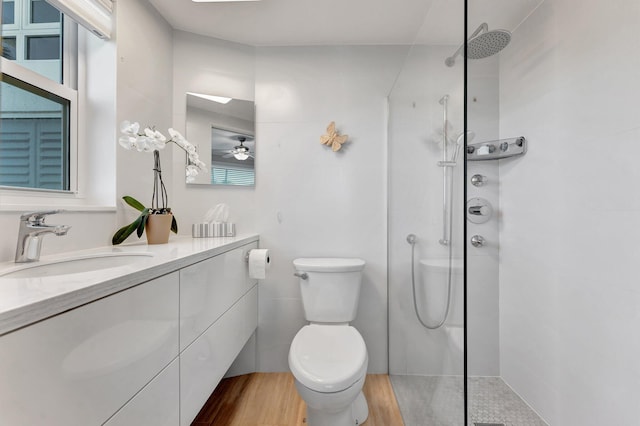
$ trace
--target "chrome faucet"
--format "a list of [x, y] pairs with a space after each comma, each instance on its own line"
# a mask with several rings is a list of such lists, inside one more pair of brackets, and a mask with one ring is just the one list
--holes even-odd
[[45, 216], [62, 212], [64, 210], [50, 210], [46, 211], [27, 212], [20, 216], [20, 225], [15, 258], [15, 263], [22, 263], [39, 261], [43, 237], [45, 234], [52, 233], [58, 236], [66, 235], [70, 227], [67, 225], [46, 225], [44, 222]]

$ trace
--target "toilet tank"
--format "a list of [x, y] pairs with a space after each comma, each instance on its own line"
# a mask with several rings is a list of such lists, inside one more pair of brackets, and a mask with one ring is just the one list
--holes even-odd
[[365, 265], [365, 260], [354, 258], [300, 258], [293, 261], [297, 275], [302, 275], [299, 280], [305, 317], [309, 322], [324, 323], [345, 323], [353, 321], [356, 316], [361, 285], [362, 271]]

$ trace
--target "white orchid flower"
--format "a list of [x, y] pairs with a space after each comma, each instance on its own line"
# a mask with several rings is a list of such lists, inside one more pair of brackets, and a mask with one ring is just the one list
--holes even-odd
[[134, 122], [132, 123], [126, 120], [121, 123], [121, 132], [128, 135], [137, 136], [139, 131], [140, 126], [138, 122]]
[[153, 152], [155, 149], [155, 143], [153, 139], [146, 136], [140, 136], [137, 141], [137, 147], [139, 152]]
[[168, 131], [171, 137], [171, 140], [177, 144], [179, 146], [184, 149], [186, 149], [186, 146], [190, 143], [186, 141], [186, 140], [182, 135], [182, 134], [172, 128], [169, 128]]
[[187, 141], [182, 134], [173, 128], [169, 128], [168, 132], [171, 138], [169, 140], [160, 132], [153, 127], [146, 127], [141, 133], [139, 122], [122, 121], [120, 129], [123, 134], [118, 140], [119, 144], [126, 149], [130, 150], [134, 149], [140, 152], [150, 152], [163, 149], [168, 143], [173, 142], [186, 152], [189, 160], [185, 173], [187, 182], [193, 182], [200, 171], [206, 171], [206, 164], [200, 160], [196, 146]]
[[119, 139], [119, 144], [123, 147], [128, 150], [133, 150], [131, 149], [137, 148], [136, 139], [135, 137], [131, 136], [121, 136]]
[[187, 183], [191, 183], [195, 181], [195, 178], [198, 174], [199, 172], [198, 167], [192, 164], [188, 164], [185, 170], [186, 181]]
[[206, 164], [200, 160], [198, 159], [195, 160], [197, 161], [194, 161], [195, 166], [199, 168], [200, 170], [205, 171], [206, 171]]
[[186, 175], [189, 176], [197, 176], [199, 172], [198, 167], [192, 164], [190, 164], [186, 166]]
[[166, 142], [166, 137], [160, 132], [152, 128], [147, 128], [144, 129], [144, 131], [145, 135], [150, 138], [158, 141], [163, 143]]
[[164, 148], [166, 144], [166, 137], [161, 133], [152, 128], [144, 128], [144, 132], [149, 141], [150, 145], [155, 149], [159, 149], [160, 150]]
[[199, 155], [196, 153], [188, 153], [188, 158], [190, 163], [196, 163], [198, 160], [199, 162]]

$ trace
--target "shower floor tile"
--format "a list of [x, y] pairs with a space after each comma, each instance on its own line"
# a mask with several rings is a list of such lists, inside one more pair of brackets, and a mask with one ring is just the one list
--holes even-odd
[[[462, 377], [450, 376], [394, 376], [390, 377], [403, 418], [406, 426], [452, 426], [464, 424], [463, 381]], [[472, 426], [476, 423], [490, 423], [503, 424], [507, 426], [546, 426], [547, 424], [537, 416], [535, 412], [508, 386], [498, 377], [471, 377], [469, 381], [469, 399], [470, 413], [468, 426]]]

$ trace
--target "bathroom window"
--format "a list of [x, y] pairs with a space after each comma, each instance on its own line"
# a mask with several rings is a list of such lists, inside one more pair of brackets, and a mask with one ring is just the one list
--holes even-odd
[[11, 60], [16, 60], [16, 37], [2, 37], [2, 57]]
[[15, 24], [15, 1], [2, 1], [2, 25], [11, 25]]
[[30, 23], [56, 23], [60, 22], [61, 13], [54, 7], [50, 5], [44, 0], [30, 0], [30, 15], [29, 19]]
[[[74, 192], [76, 180], [75, 175], [76, 165], [74, 160], [76, 151], [77, 95], [75, 77], [77, 69], [76, 24], [64, 19], [64, 15], [44, 0], [14, 0], [3, 2], [3, 22], [11, 23], [2, 27], [2, 72], [0, 83], [0, 186], [7, 188], [33, 189], [53, 191]], [[8, 11], [10, 16], [4, 17]]]

